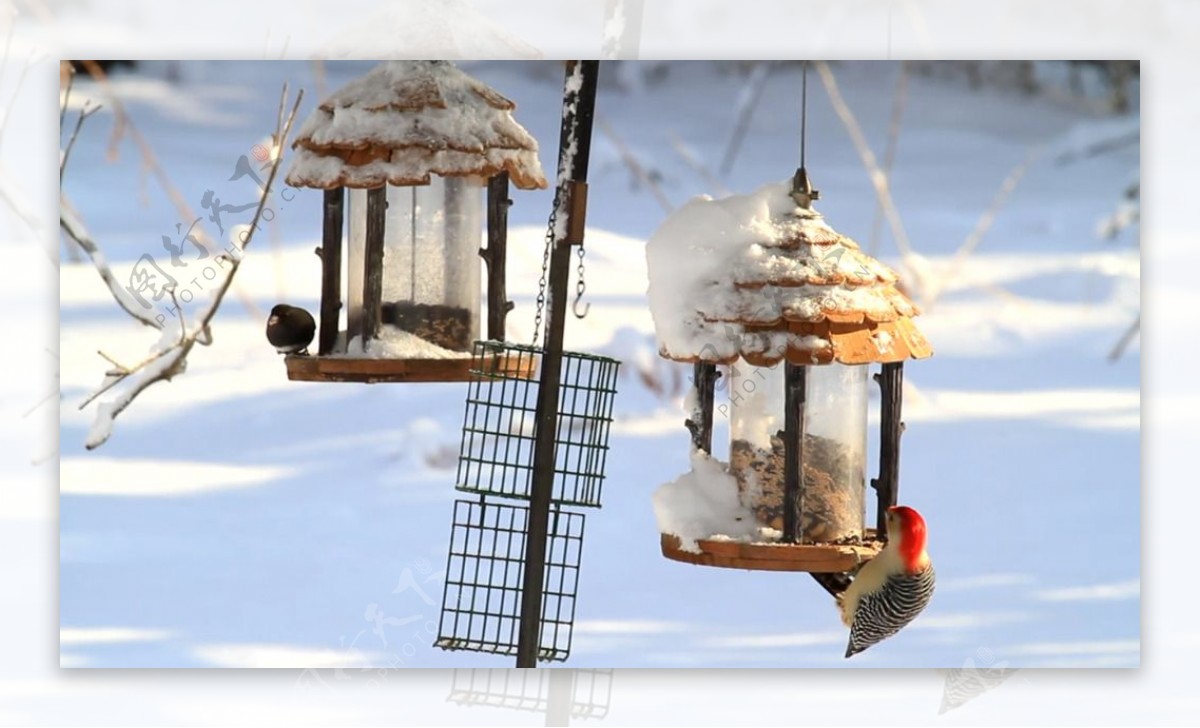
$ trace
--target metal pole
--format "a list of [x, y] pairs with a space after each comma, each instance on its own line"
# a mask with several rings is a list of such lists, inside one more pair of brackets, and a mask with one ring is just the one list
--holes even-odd
[[559, 200], [556, 218], [564, 222], [553, 244], [548, 279], [547, 318], [538, 394], [533, 477], [528, 528], [526, 539], [516, 667], [535, 668], [539, 650], [543, 585], [550, 508], [555, 477], [558, 400], [572, 243], [581, 243], [586, 183], [599, 61], [568, 61], [564, 86], [564, 111], [560, 137]]

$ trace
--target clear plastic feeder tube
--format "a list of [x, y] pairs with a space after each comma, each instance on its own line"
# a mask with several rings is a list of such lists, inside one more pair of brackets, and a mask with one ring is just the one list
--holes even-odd
[[840, 541], [863, 537], [865, 488], [865, 472], [867, 453], [868, 369], [867, 365], [847, 365], [834, 363], [808, 367], [806, 376], [805, 431], [802, 455], [804, 478], [801, 533], [803, 543]]
[[736, 479], [742, 504], [752, 510], [761, 525], [777, 529], [782, 529], [784, 399], [784, 366], [756, 367], [739, 360], [731, 366], [728, 391], [730, 419], [730, 468]]
[[434, 176], [428, 186], [389, 187], [385, 235], [382, 323], [416, 336], [443, 349], [468, 352], [480, 332], [481, 292], [481, 259], [478, 252], [482, 241], [482, 181], [474, 178], [443, 178]]

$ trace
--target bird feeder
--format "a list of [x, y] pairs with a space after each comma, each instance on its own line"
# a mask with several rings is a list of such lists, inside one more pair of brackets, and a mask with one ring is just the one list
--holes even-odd
[[[750, 195], [717, 200], [698, 198], [667, 220], [648, 244], [651, 304], [662, 357], [695, 365], [689, 427], [693, 440], [693, 470], [654, 495], [665, 557], [702, 565], [829, 574], [850, 571], [881, 549], [885, 509], [896, 503], [903, 361], [932, 355], [931, 347], [912, 322], [919, 309], [897, 287], [897, 275], [832, 228], [810, 204], [816, 196], [802, 169], [790, 183], [769, 185]], [[880, 475], [871, 482], [877, 493], [876, 528], [865, 524], [868, 417], [868, 369], [877, 363], [882, 394]], [[729, 419], [729, 462], [722, 463], [711, 455], [714, 411]], [[716, 403], [720, 366], [728, 365], [727, 402]]]
[[[288, 185], [324, 189], [321, 298], [317, 355], [287, 357], [288, 375], [293, 380], [346, 381], [457, 381], [469, 379], [473, 342], [481, 336], [481, 255], [487, 263], [487, 338], [503, 340], [505, 316], [511, 305], [505, 294], [505, 252], [509, 180], [522, 190], [547, 187], [537, 156], [538, 142], [511, 116], [516, 104], [446, 61], [395, 61], [383, 63], [323, 101], [298, 131]], [[485, 217], [488, 245], [480, 249]]]

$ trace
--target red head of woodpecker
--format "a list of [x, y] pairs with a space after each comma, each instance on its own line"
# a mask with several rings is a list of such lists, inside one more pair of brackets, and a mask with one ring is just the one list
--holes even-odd
[[851, 631], [845, 657], [852, 656], [893, 635], [916, 618], [931, 600], [935, 584], [935, 574], [926, 549], [926, 522], [919, 512], [908, 506], [889, 507], [886, 520], [888, 543], [880, 553], [860, 569], [854, 580], [840, 598], [842, 621]]

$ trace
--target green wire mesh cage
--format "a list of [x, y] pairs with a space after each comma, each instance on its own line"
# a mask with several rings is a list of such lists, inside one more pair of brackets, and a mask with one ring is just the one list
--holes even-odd
[[[435, 646], [448, 650], [463, 650], [505, 655], [516, 655], [529, 509], [523, 505], [457, 500], [455, 506], [439, 630]], [[585, 514], [554, 509], [550, 515], [538, 651], [539, 661], [563, 661], [569, 656], [585, 519]]]
[[[497, 341], [477, 341], [473, 349], [472, 373], [476, 378], [468, 386], [456, 488], [461, 491], [529, 500], [532, 487], [541, 348]], [[616, 383], [620, 362], [609, 357], [563, 351], [555, 444], [555, 481], [552, 499], [557, 504], [600, 507]]]
[[[464, 650], [514, 656], [517, 651], [530, 507], [526, 504], [532, 493], [541, 353], [539, 347], [481, 340], [474, 345], [457, 476], [456, 489], [477, 495], [478, 500], [456, 500], [436, 647], [448, 650]], [[619, 361], [594, 355], [563, 351], [555, 437], [554, 477], [547, 537], [537, 660], [564, 661], [570, 654], [585, 516], [571, 507], [600, 507]]]

